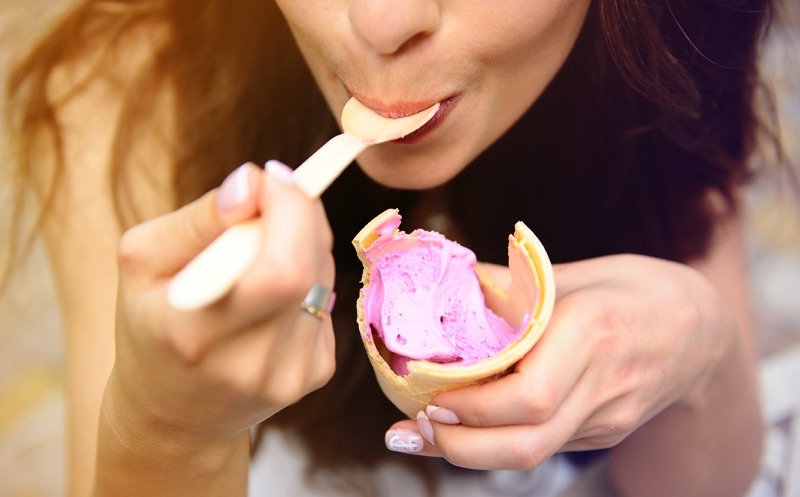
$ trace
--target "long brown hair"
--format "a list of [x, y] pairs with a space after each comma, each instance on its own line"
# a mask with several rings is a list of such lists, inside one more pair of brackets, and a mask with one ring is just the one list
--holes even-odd
[[[509, 132], [450, 183], [436, 191], [443, 204], [435, 206], [457, 222], [467, 244], [484, 260], [504, 262], [504, 240], [516, 220], [524, 219], [542, 239], [555, 262], [619, 252], [633, 252], [684, 261], [704, 254], [715, 218], [704, 200], [708, 191], [716, 191], [735, 210], [735, 190], [752, 175], [748, 162], [763, 125], [754, 104], [759, 84], [756, 57], [773, 9], [771, 0], [702, 1], [686, 0], [599, 0], [592, 3], [585, 26], [567, 62], [539, 100]], [[112, 185], [123, 226], [140, 221], [125, 191], [126, 162], [135, 143], [136, 123], [154, 111], [157, 92], [168, 84], [176, 96], [176, 126], [170, 148], [175, 166], [174, 186], [179, 205], [188, 202], [215, 186], [239, 163], [274, 158], [298, 165], [335, 127], [275, 5], [270, 1], [85, 0], [59, 23], [13, 71], [8, 90], [21, 151], [18, 172], [26, 179], [35, 163], [28, 150], [33, 135], [46, 131], [59, 152], [61, 134], [53, 115], [59, 102], [47, 101], [45, 87], [55, 67], [93, 46], [104, 45], [108, 54], [127, 31], [151, 23], [166, 27], [167, 37], [140, 78], [132, 84], [115, 140]], [[424, 193], [393, 191], [371, 183], [357, 168], [351, 168], [323, 197], [337, 238], [334, 250], [337, 261], [337, 372], [330, 384], [269, 420], [300, 435], [315, 467], [367, 466], [391, 456], [382, 446], [382, 431], [400, 415], [379, 392], [354, 327], [354, 302], [361, 270], [348, 241], [371, 216], [390, 206], [412, 211], [427, 197]], [[433, 463], [425, 459], [399, 456], [397, 462], [422, 467]]]

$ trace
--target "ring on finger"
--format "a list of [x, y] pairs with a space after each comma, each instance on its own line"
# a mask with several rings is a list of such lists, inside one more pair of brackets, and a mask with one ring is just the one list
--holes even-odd
[[313, 316], [321, 320], [330, 314], [335, 304], [336, 296], [334, 291], [317, 283], [313, 285], [301, 305], [301, 308]]

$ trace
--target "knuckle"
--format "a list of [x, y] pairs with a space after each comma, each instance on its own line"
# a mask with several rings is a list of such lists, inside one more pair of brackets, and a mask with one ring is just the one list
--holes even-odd
[[260, 398], [264, 396], [265, 388], [271, 369], [270, 362], [261, 359], [266, 355], [262, 347], [251, 345], [246, 353], [236, 356], [235, 361], [226, 363], [221, 369], [222, 380], [224, 385], [238, 397], [248, 399]]
[[298, 401], [307, 393], [308, 373], [303, 367], [298, 366], [294, 367], [285, 367], [273, 370], [271, 376], [266, 380], [265, 393], [271, 402], [277, 405], [289, 405]]
[[618, 414], [615, 421], [614, 426], [611, 427], [613, 432], [627, 434], [633, 432], [638, 427], [640, 418], [639, 413], [632, 409], [622, 410], [622, 413]]
[[141, 247], [140, 238], [141, 226], [135, 226], [125, 231], [121, 236], [118, 244], [117, 253], [118, 264], [122, 270], [129, 270], [136, 266], [140, 258]]
[[605, 434], [585, 437], [571, 442], [565, 445], [566, 450], [571, 450], [581, 451], [605, 449], [612, 448], [622, 441], [623, 437], [613, 434]]
[[228, 381], [230, 388], [239, 395], [246, 398], [253, 398], [259, 396], [262, 391], [264, 384], [264, 375], [259, 368], [252, 368], [248, 370], [239, 370], [235, 376], [231, 377]]
[[701, 302], [699, 299], [689, 298], [684, 298], [684, 305], [677, 306], [674, 317], [676, 325], [682, 330], [696, 330], [701, 327], [703, 318], [703, 311], [701, 308]]
[[621, 319], [618, 313], [614, 311], [609, 307], [603, 306], [598, 306], [594, 311], [592, 318], [592, 327], [596, 330], [606, 333], [611, 333], [618, 329], [619, 329]]
[[621, 315], [611, 306], [607, 306], [600, 302], [589, 304], [587, 315], [587, 335], [589, 339], [594, 346], [594, 350], [601, 348], [612, 346], [614, 341], [619, 335], [620, 330], [625, 324]]
[[327, 234], [325, 238], [325, 245], [324, 245], [327, 251], [332, 251], [334, 247], [335, 240], [334, 237], [333, 232], [329, 225], [326, 224], [327, 227], [326, 232]]
[[334, 236], [333, 231], [329, 223], [325, 221], [324, 228], [321, 232], [322, 242], [323, 246], [327, 251], [331, 251], [334, 246]]
[[196, 366], [202, 361], [206, 354], [208, 349], [208, 345], [202, 341], [196, 338], [183, 333], [168, 333], [169, 344], [174, 353], [185, 366], [189, 367]]
[[191, 367], [199, 365], [208, 353], [211, 346], [211, 340], [208, 336], [207, 329], [196, 325], [190, 320], [188, 321], [176, 316], [171, 316], [150, 327], [154, 330], [159, 330], [153, 333], [153, 339], [162, 346], [168, 350], [186, 367]]
[[509, 451], [509, 469], [520, 470], [531, 470], [541, 465], [547, 457], [541, 449], [538, 444], [532, 442], [526, 437], [520, 437], [515, 440]]
[[591, 449], [606, 449], [614, 447], [623, 441], [626, 437], [628, 433], [616, 433], [603, 436], [597, 437], [591, 441]]
[[618, 442], [634, 431], [638, 427], [640, 420], [640, 416], [637, 410], [633, 408], [623, 408], [614, 413], [605, 424], [602, 430], [606, 436]]
[[556, 411], [559, 397], [554, 387], [546, 382], [538, 381], [526, 389], [521, 399], [523, 408], [530, 418], [532, 422], [543, 422], [552, 418]]
[[270, 399], [273, 404], [280, 406], [286, 406], [294, 404], [304, 397], [305, 393], [305, 390], [297, 387], [298, 384], [296, 382], [290, 385], [284, 385], [281, 389], [271, 392]]
[[316, 363], [316, 381], [312, 382], [311, 389], [315, 390], [320, 388], [327, 384], [334, 376], [336, 368], [335, 358], [331, 355], [326, 355]]

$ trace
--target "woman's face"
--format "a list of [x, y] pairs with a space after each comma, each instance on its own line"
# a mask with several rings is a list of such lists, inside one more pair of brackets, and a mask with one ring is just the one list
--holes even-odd
[[442, 184], [453, 177], [505, 132], [535, 101], [563, 63], [576, 40], [591, 0], [275, 0], [284, 14], [317, 82], [334, 113], [338, 116], [349, 97], [354, 96], [382, 115], [397, 117], [417, 112], [438, 102], [442, 104], [432, 123], [410, 139], [370, 147], [359, 157], [358, 162], [369, 176], [385, 185], [400, 188], [428, 188]]

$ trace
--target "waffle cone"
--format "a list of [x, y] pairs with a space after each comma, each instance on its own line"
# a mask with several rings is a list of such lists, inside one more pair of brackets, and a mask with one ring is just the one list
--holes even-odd
[[408, 374], [402, 377], [393, 372], [387, 361], [391, 353], [372, 332], [367, 322], [364, 306], [365, 294], [370, 282], [371, 267], [364, 253], [378, 238], [384, 236], [401, 237], [413, 240], [413, 236], [398, 230], [400, 219], [399, 210], [389, 209], [377, 216], [364, 227], [352, 242], [364, 267], [362, 278], [363, 287], [357, 302], [357, 321], [362, 340], [382, 391], [401, 411], [411, 418], [428, 405], [433, 397], [442, 392], [492, 380], [503, 375], [532, 348], [542, 335], [551, 315], [555, 300], [555, 287], [551, 263], [541, 243], [524, 223], [516, 222], [514, 234], [508, 237], [509, 266], [512, 278], [509, 288], [500, 288], [479, 266], [476, 270], [487, 305], [496, 314], [502, 317], [510, 324], [518, 328], [528, 319], [520, 338], [495, 355], [468, 365], [454, 365], [440, 364], [424, 360], [412, 360], [408, 362]]

